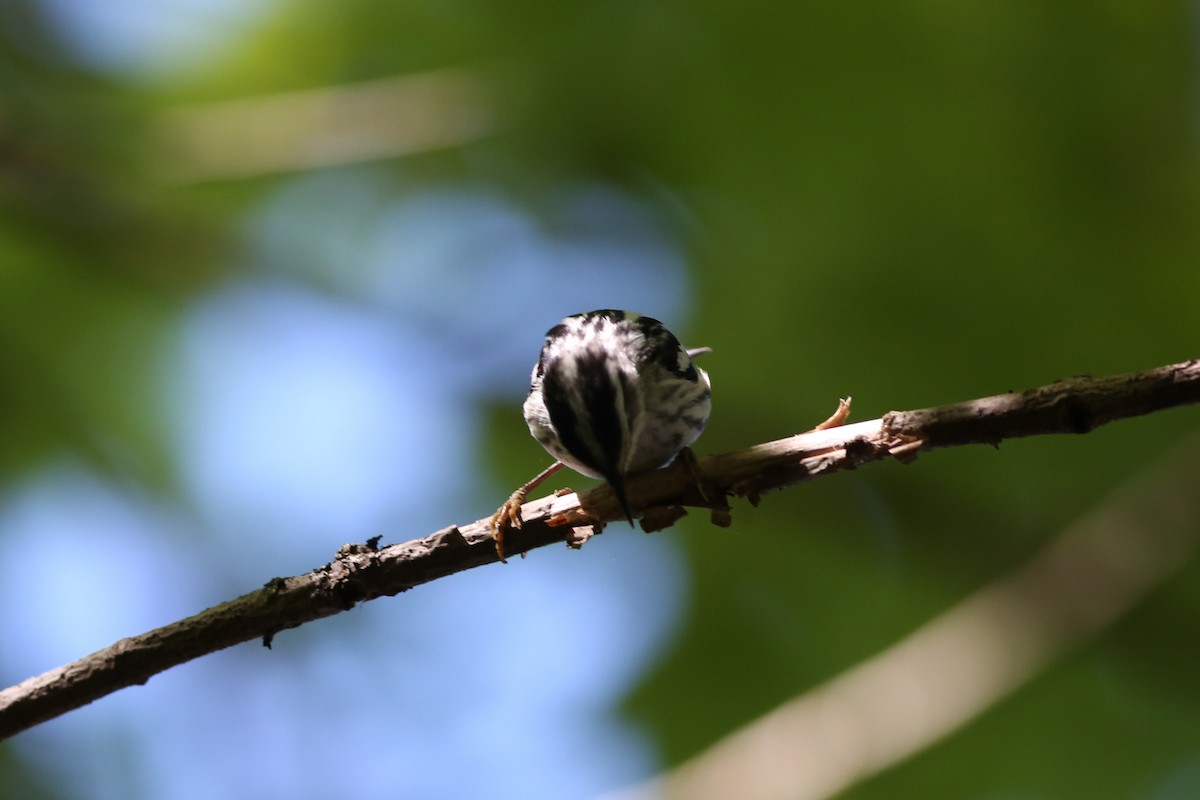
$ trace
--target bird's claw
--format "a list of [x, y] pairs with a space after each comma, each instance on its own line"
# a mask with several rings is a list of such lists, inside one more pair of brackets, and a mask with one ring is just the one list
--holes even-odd
[[521, 507], [525, 501], [527, 494], [564, 466], [561, 461], [555, 462], [515, 491], [509, 497], [491, 517], [491, 528], [492, 536], [495, 542], [497, 556], [502, 563], [506, 563], [504, 548], [504, 533], [511, 528], [520, 529], [522, 525]]
[[525, 500], [527, 488], [523, 487], [512, 493], [508, 499], [503, 503], [491, 517], [491, 531], [498, 558], [502, 563], [506, 563], [504, 548], [504, 536], [506, 531], [510, 529], [521, 529], [522, 523], [521, 508]]

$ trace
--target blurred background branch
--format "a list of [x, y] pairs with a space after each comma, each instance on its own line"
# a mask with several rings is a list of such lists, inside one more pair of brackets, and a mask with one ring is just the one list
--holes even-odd
[[1074, 522], [1017, 571], [992, 582], [893, 645], [735, 731], [661, 777], [640, 786], [604, 795], [602, 800], [726, 800], [817, 800], [835, 797], [952, 734], [1037, 676], [1074, 648], [1132, 610], [1150, 592], [1193, 560], [1200, 537], [1200, 493], [1195, 492], [1195, 476], [1200, 473], [1200, 440], [1192, 439], [1118, 489], [1096, 508]]
[[480, 69], [457, 68], [330, 87], [288, 92], [174, 108], [162, 113], [155, 133], [160, 146], [158, 170], [164, 179], [175, 182], [239, 179], [412, 155], [424, 151], [464, 146], [497, 132], [498, 119]]

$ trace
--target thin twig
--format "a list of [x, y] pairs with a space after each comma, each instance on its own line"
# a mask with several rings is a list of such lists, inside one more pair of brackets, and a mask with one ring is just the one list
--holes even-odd
[[[729, 524], [728, 495], [744, 496], [756, 504], [762, 494], [825, 474], [892, 457], [905, 462], [927, 449], [977, 443], [995, 444], [1006, 438], [1055, 433], [1084, 433], [1108, 422], [1200, 401], [1200, 363], [1199, 359], [1139, 373], [1105, 378], [1079, 376], [1023, 392], [914, 411], [889, 413], [882, 418], [798, 435], [741, 450], [677, 464], [630, 480], [627, 487], [630, 506], [647, 512], [643, 527], [663, 528], [682, 516], [681, 506], [709, 507], [717, 524]], [[376, 541], [341, 547], [332, 562], [301, 576], [272, 579], [262, 588], [178, 622], [118, 642], [74, 662], [0, 691], [0, 738], [5, 738], [125, 687], [146, 682], [153, 675], [208, 653], [260, 637], [267, 646], [278, 632], [450, 574], [498, 561], [487, 517], [462, 527], [451, 526], [420, 539], [379, 548]], [[512, 555], [557, 542], [582, 543], [605, 522], [625, 517], [616, 499], [606, 485], [581, 494], [569, 493], [533, 501], [522, 507], [523, 527], [508, 533], [505, 552]]]

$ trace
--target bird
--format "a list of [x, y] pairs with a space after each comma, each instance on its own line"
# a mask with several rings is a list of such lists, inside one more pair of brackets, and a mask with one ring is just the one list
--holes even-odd
[[492, 528], [498, 554], [503, 561], [503, 533], [508, 526], [520, 527], [520, 506], [526, 494], [563, 466], [592, 478], [603, 479], [611, 486], [630, 525], [635, 518], [625, 490], [628, 476], [667, 466], [702, 434], [711, 413], [711, 384], [708, 374], [693, 363], [693, 358], [711, 351], [707, 348], [685, 349], [660, 320], [628, 311], [601, 309], [570, 315], [549, 330], [531, 374], [530, 389], [522, 410], [531, 434], [555, 460], [551, 466], [517, 490], [492, 518]]

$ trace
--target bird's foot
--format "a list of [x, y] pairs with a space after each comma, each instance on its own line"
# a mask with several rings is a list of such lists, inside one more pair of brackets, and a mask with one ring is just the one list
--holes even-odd
[[520, 529], [522, 524], [521, 508], [525, 500], [528, 491], [527, 484], [513, 492], [510, 496], [494, 513], [491, 518], [491, 532], [495, 545], [497, 556], [502, 563], [507, 563], [504, 551], [504, 537], [506, 532], [511, 529]]
[[528, 493], [564, 466], [561, 462], [556, 462], [512, 493], [508, 499], [502, 504], [492, 516], [490, 522], [492, 537], [495, 543], [497, 556], [502, 563], [506, 563], [504, 544], [504, 535], [509, 530], [522, 528], [521, 508]]

